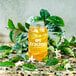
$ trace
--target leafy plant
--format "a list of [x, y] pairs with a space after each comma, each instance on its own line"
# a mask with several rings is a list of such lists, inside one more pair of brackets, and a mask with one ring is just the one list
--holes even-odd
[[51, 16], [48, 18], [48, 22], [49, 21], [55, 25], [58, 26], [64, 27], [65, 26], [64, 22], [62, 18], [57, 16]]
[[[56, 67], [55, 70], [61, 71], [62, 70], [66, 70], [65, 66], [68, 62], [69, 64], [69, 61], [67, 59], [63, 61], [60, 66]], [[67, 65], [69, 71], [73, 71], [73, 68], [71, 66], [70, 69]]]
[[25, 70], [32, 71], [36, 70], [36, 67], [32, 64], [27, 63], [25, 64], [21, 67]]
[[18, 56], [15, 57], [9, 60], [11, 62], [16, 62], [20, 60], [24, 60], [24, 58], [23, 57], [18, 55]]
[[50, 66], [58, 64], [58, 62], [59, 62], [57, 58], [49, 58], [46, 63], [46, 65]]
[[0, 52], [3, 52], [7, 50], [9, 51], [13, 48], [11, 47], [6, 45], [2, 45], [1, 47], [0, 45]]
[[14, 63], [9, 61], [4, 61], [6, 62], [2, 62], [1, 61], [0, 66], [7, 67], [14, 67], [16, 65]]
[[60, 50], [66, 54], [70, 54], [70, 55], [74, 56], [74, 52], [73, 51], [70, 47], [70, 42], [66, 39], [64, 37], [64, 42], [60, 42], [62, 43], [56, 48], [59, 50]]
[[[58, 41], [56, 41], [56, 39], [50, 37], [50, 34], [48, 36], [48, 54], [45, 59], [44, 57], [43, 60], [45, 63], [46, 61], [46, 65], [49, 66], [53, 66], [57, 64], [58, 64], [59, 60], [56, 58], [50, 57], [51, 54], [51, 57], [53, 53], [53, 56], [56, 56], [55, 53], [56, 48], [58, 50], [60, 50], [60, 53], [65, 55], [66, 54], [70, 55], [75, 56], [73, 51], [71, 47], [69, 46], [76, 46], [76, 37], [73, 36], [69, 39], [71, 40], [67, 40], [64, 35], [65, 31], [61, 30], [63, 29], [61, 28], [65, 26], [64, 22], [62, 18], [58, 16], [54, 16], [50, 15], [50, 14], [47, 10], [43, 9], [41, 9], [40, 12], [40, 16], [32, 16], [29, 18], [28, 19], [25, 23], [25, 25], [21, 25], [23, 24], [19, 22], [17, 23], [17, 27], [16, 27], [11, 19], [8, 20], [8, 27], [10, 30], [9, 36], [11, 41], [15, 43], [14, 46], [11, 47], [9, 46], [4, 45], [0, 46], [0, 52], [4, 52], [4, 55], [9, 55], [9, 54], [14, 52], [20, 54], [24, 53], [22, 52], [27, 52], [28, 50], [28, 42], [27, 44], [28, 36], [28, 32], [29, 28], [31, 25], [31, 23], [35, 23], [39, 24], [36, 22], [43, 22], [45, 27], [47, 27], [49, 33], [53, 34], [51, 35], [58, 37]], [[26, 61], [30, 59], [29, 58], [28, 55], [26, 55], [23, 57], [18, 55], [18, 56], [15, 57], [9, 60], [10, 61], [2, 62], [1, 61], [0, 66], [10, 67], [10, 66], [14, 67], [16, 65], [12, 62], [17, 62], [17, 61], [26, 59]], [[36, 67], [32, 64], [26, 62], [22, 67], [24, 70], [32, 71], [36, 70]], [[66, 68], [64, 66], [69, 62], [66, 60], [62, 62], [61, 65], [61, 66], [54, 68], [57, 70], [66, 70]], [[19, 33], [17, 34], [15, 34], [15, 31], [19, 31]], [[74, 70], [71, 68], [69, 68], [69, 70]]]

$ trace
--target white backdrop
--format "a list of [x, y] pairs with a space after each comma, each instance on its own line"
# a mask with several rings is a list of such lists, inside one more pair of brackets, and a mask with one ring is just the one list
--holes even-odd
[[24, 24], [27, 18], [31, 16], [39, 15], [39, 12], [41, 8], [47, 9], [51, 14], [51, 15], [55, 15], [59, 16], [63, 18], [65, 22], [65, 26], [66, 25], [64, 29], [66, 29], [66, 36], [68, 39], [71, 35], [75, 35], [76, 37], [76, 0], [0, 0], [0, 42], [9, 42], [9, 36], [8, 38], [9, 32], [10, 31], [5, 28], [7, 25], [8, 20], [9, 18], [12, 19], [15, 25], [18, 23], [16, 22], [22, 22], [20, 23]]

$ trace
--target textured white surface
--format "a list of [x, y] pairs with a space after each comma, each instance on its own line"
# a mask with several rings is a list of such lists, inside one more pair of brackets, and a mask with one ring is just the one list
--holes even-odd
[[9, 18], [13, 20], [15, 25], [18, 23], [16, 22], [22, 22], [20, 23], [24, 24], [27, 18], [31, 16], [38, 15], [39, 15], [39, 12], [41, 8], [42, 8], [46, 9], [50, 11], [51, 15], [55, 15], [59, 16], [63, 18], [65, 22], [65, 26], [66, 25], [64, 29], [66, 29], [66, 33], [67, 31], [66, 35], [68, 39], [71, 35], [75, 35], [76, 37], [76, 0], [0, 0], [0, 35], [3, 35], [1, 36], [3, 37], [0, 36], [0, 41], [4, 42], [8, 42], [9, 40], [9, 36], [8, 38], [9, 31], [5, 28], [7, 25], [8, 20]]

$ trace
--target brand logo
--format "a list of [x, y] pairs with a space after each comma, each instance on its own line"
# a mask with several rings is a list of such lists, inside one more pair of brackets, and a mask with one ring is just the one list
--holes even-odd
[[35, 42], [41, 42], [41, 39], [35, 39]]
[[35, 46], [36, 49], [36, 47], [47, 46], [47, 45], [46, 41], [45, 43], [34, 43], [36, 42], [32, 43], [34, 42], [29, 42], [29, 46]]

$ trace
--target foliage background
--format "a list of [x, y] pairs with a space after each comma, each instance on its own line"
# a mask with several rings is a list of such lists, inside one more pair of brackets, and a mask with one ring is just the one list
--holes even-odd
[[24, 24], [28, 17], [33, 16], [39, 15], [39, 12], [41, 8], [47, 9], [51, 14], [52, 15], [56, 15], [62, 17], [65, 23], [65, 28], [63, 29], [66, 29], [66, 34], [65, 34], [68, 39], [71, 35], [75, 35], [76, 37], [76, 0], [0, 0], [0, 42], [9, 42], [10, 40], [8, 34], [9, 36], [9, 30], [8, 30], [5, 28], [8, 24], [8, 20], [9, 18], [13, 20], [14, 24], [17, 25], [17, 22], [22, 22], [20, 23]]

